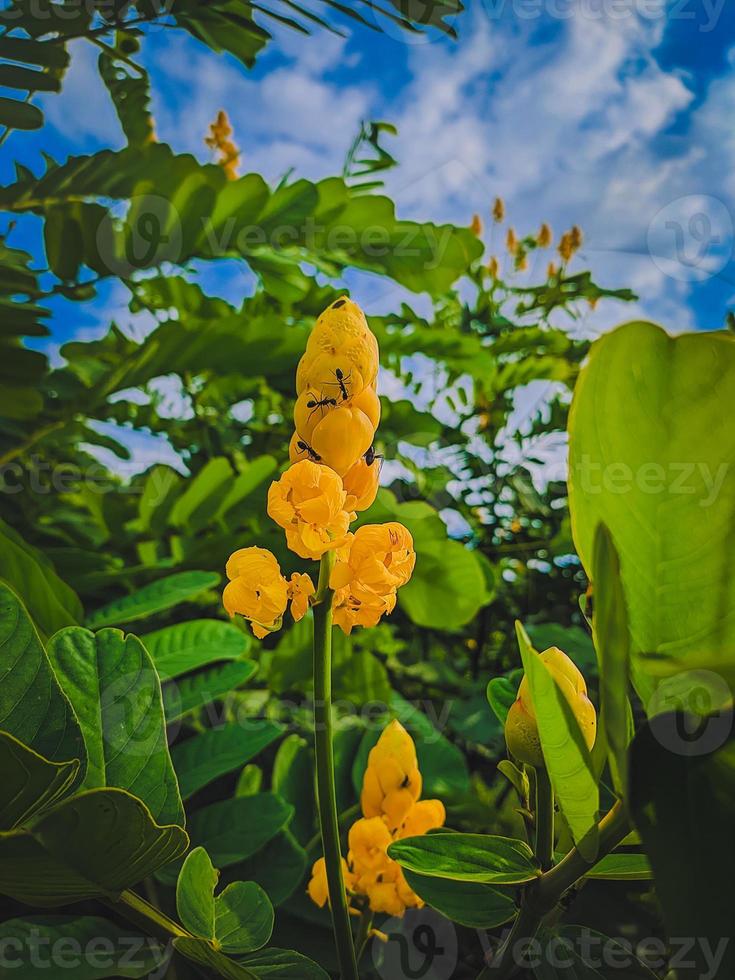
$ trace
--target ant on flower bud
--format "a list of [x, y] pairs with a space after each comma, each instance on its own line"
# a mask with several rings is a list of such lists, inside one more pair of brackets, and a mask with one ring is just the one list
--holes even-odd
[[343, 402], [349, 399], [349, 393], [347, 386], [351, 379], [351, 371], [346, 376], [340, 368], [336, 368], [334, 372], [333, 372], [336, 378], [336, 382], [327, 382], [328, 385], [333, 386], [339, 386], [340, 391]]
[[364, 458], [368, 466], [372, 466], [377, 459], [380, 463], [381, 466], [384, 459], [383, 454], [379, 454], [375, 453], [374, 446], [371, 446], [364, 455]]
[[298, 449], [302, 452], [306, 452], [311, 460], [315, 462], [321, 462], [322, 457], [310, 446], [304, 440], [299, 440], [296, 444]]
[[323, 409], [330, 407], [336, 407], [337, 403], [337, 399], [332, 397], [321, 397], [319, 398], [313, 398], [307, 402], [307, 407], [312, 410], [310, 413], [309, 420], [317, 409]]

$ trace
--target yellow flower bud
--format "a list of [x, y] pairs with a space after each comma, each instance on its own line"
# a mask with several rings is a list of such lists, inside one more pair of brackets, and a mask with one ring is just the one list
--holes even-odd
[[321, 459], [323, 463], [330, 467], [340, 476], [344, 476], [351, 468], [371, 447], [375, 434], [375, 428], [370, 419], [361, 409], [348, 403], [327, 413], [311, 432], [311, 447]]
[[[570, 658], [558, 648], [551, 647], [539, 655], [572, 709], [588, 748], [592, 749], [595, 741], [597, 720], [595, 709], [588, 697], [584, 677]], [[538, 767], [545, 764], [528, 679], [524, 676], [519, 687], [517, 699], [509, 710], [505, 727], [506, 744], [510, 753], [521, 762]]]
[[343, 297], [335, 302], [320, 315], [308, 340], [306, 350], [297, 368], [296, 387], [299, 395], [306, 389], [332, 396], [339, 401], [345, 401], [359, 394], [377, 379], [379, 351], [376, 338], [370, 330], [362, 310], [355, 302]]
[[492, 212], [493, 218], [496, 223], [500, 223], [504, 220], [505, 214], [505, 205], [503, 199], [500, 197], [496, 197], [493, 206]]
[[537, 243], [540, 248], [547, 248], [552, 244], [553, 238], [552, 230], [548, 223], [543, 222], [537, 236]]
[[368, 509], [375, 501], [379, 487], [380, 468], [379, 461], [374, 459], [369, 463], [364, 455], [350, 469], [343, 478], [343, 484], [347, 494], [346, 509], [353, 511], [360, 511]]
[[470, 229], [473, 234], [478, 237], [481, 236], [483, 229], [482, 221], [479, 214], [474, 214], [471, 222]]

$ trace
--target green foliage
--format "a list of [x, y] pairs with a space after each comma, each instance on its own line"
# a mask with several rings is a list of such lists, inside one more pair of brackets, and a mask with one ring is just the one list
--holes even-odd
[[431, 877], [451, 879], [457, 881], [501, 885], [516, 885], [531, 881], [540, 873], [529, 846], [518, 840], [494, 836], [471, 834], [438, 833], [412, 838], [406, 838], [391, 844], [388, 854], [408, 870]]
[[476, 929], [492, 929], [502, 925], [514, 917], [516, 910], [515, 902], [509, 893], [482, 883], [425, 875], [404, 868], [404, 874], [409, 885], [429, 906], [460, 925]]

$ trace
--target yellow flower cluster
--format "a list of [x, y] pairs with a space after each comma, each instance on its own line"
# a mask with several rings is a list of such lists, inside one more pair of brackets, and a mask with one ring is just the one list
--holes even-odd
[[560, 256], [564, 263], [568, 263], [577, 251], [581, 248], [583, 241], [583, 235], [581, 229], [575, 224], [571, 229], [563, 234], [558, 245], [558, 251]]
[[[372, 911], [393, 916], [402, 916], [407, 908], [419, 908], [424, 904], [407, 883], [399, 865], [387, 855], [387, 849], [395, 840], [424, 834], [443, 825], [446, 817], [444, 806], [439, 800], [420, 800], [422, 785], [414, 742], [399, 721], [393, 721], [386, 728], [370, 753], [364, 778], [361, 799], [363, 815], [351, 828], [348, 835], [349, 851], [347, 861], [343, 861], [343, 872], [347, 893], [353, 898], [366, 897]], [[322, 908], [329, 898], [323, 857], [314, 864], [308, 892], [313, 901]]]
[[[579, 725], [588, 748], [592, 749], [595, 741], [597, 721], [595, 708], [587, 696], [587, 687], [583, 676], [571, 659], [557, 647], [551, 647], [539, 655], [567, 700]], [[505, 736], [508, 749], [515, 758], [524, 763], [538, 767], [544, 764], [535, 711], [527, 679], [525, 675], [519, 687], [517, 699], [510, 708], [505, 724]]]
[[210, 126], [209, 134], [205, 138], [205, 144], [218, 154], [218, 163], [223, 169], [228, 180], [233, 180], [237, 178], [240, 159], [240, 150], [231, 138], [233, 130], [225, 111], [220, 109], [214, 122]]
[[[354, 626], [372, 626], [395, 608], [397, 589], [409, 580], [416, 562], [410, 532], [398, 523], [362, 526], [354, 535], [349, 529], [358, 512], [372, 506], [378, 491], [380, 467], [372, 445], [381, 414], [377, 390], [379, 347], [358, 304], [344, 297], [331, 304], [317, 320], [297, 369], [294, 415], [295, 431], [288, 450], [292, 466], [268, 489], [268, 514], [285, 532], [288, 547], [301, 558], [319, 561], [328, 551], [337, 553], [329, 584], [333, 591], [334, 622], [348, 634]], [[273, 555], [256, 547], [237, 551], [228, 562], [224, 603], [229, 615], [243, 615], [259, 637], [279, 628], [289, 599], [296, 619], [302, 618], [315, 591], [309, 576], [295, 574], [287, 583]]]

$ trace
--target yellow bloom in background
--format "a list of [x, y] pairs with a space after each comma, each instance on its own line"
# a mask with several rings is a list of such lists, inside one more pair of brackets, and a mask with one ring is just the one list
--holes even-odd
[[516, 234], [513, 228], [509, 228], [506, 237], [506, 248], [510, 255], [515, 255], [519, 244]]
[[226, 564], [226, 573], [229, 581], [223, 592], [223, 604], [230, 617], [238, 614], [249, 620], [254, 634], [260, 638], [279, 628], [288, 603], [288, 586], [274, 555], [265, 549], [257, 547], [249, 547], [235, 551]]
[[482, 222], [481, 218], [479, 214], [474, 214], [471, 222], [470, 229], [473, 234], [478, 237], [482, 234], [483, 228]]
[[547, 248], [552, 244], [553, 238], [552, 230], [548, 223], [544, 222], [541, 226], [537, 238], [537, 243], [540, 248]]
[[354, 626], [373, 627], [384, 614], [389, 614], [395, 607], [397, 589], [408, 582], [413, 572], [416, 558], [411, 535], [404, 526], [395, 521], [380, 525], [365, 525], [358, 530], [347, 546], [340, 550], [330, 578], [330, 587], [335, 590], [334, 603], [334, 622], [348, 635]]
[[291, 602], [291, 614], [296, 622], [300, 621], [306, 613], [308, 609], [310, 597], [315, 594], [315, 587], [309, 575], [301, 573], [293, 573], [288, 583], [288, 595]]
[[278, 481], [274, 481], [269, 488], [267, 509], [270, 517], [285, 530], [288, 547], [302, 558], [320, 559], [326, 552], [342, 545], [346, 541], [351, 515], [345, 508], [347, 494], [339, 476], [327, 466], [307, 460], [292, 465]]
[[369, 462], [365, 454], [348, 471], [343, 478], [343, 483], [347, 496], [346, 506], [349, 511], [360, 511], [368, 509], [375, 501], [379, 487], [380, 467], [379, 461], [373, 457]]
[[583, 235], [579, 226], [575, 225], [568, 231], [563, 234], [558, 247], [559, 254], [565, 263], [569, 262], [575, 253], [581, 248], [583, 241]]
[[[394, 720], [386, 727], [370, 753], [364, 777], [361, 798], [363, 816], [351, 826], [348, 836], [348, 854], [344, 880], [349, 894], [366, 897], [373, 912], [402, 917], [407, 908], [420, 908], [424, 904], [407, 883], [401, 868], [387, 853], [390, 844], [399, 839], [423, 834], [444, 825], [445, 809], [440, 800], [419, 800], [422, 782], [413, 739], [398, 721]], [[326, 903], [326, 879], [323, 863], [315, 862], [308, 888], [309, 895], [318, 906]]]
[[[314, 864], [312, 868], [312, 876], [309, 882], [307, 890], [310, 897], [315, 904], [321, 908], [327, 904], [329, 898], [325, 859], [321, 857]], [[349, 870], [346, 860], [342, 857], [342, 872], [346, 890], [351, 892], [354, 882], [354, 877]]]
[[492, 213], [493, 218], [496, 223], [501, 223], [505, 217], [505, 205], [503, 199], [500, 197], [496, 197], [493, 204]]
[[205, 144], [218, 154], [217, 163], [222, 167], [228, 180], [237, 180], [240, 157], [240, 150], [231, 138], [233, 130], [226, 112], [220, 109], [214, 122], [210, 126], [209, 133], [205, 138]]
[[[570, 706], [579, 725], [588, 748], [592, 750], [596, 735], [597, 720], [595, 708], [587, 696], [587, 687], [583, 676], [571, 659], [557, 647], [552, 647], [539, 654]], [[510, 753], [521, 762], [538, 767], [544, 764], [535, 711], [527, 678], [524, 676], [519, 687], [517, 698], [509, 710], [505, 727], [506, 744]]]

